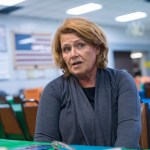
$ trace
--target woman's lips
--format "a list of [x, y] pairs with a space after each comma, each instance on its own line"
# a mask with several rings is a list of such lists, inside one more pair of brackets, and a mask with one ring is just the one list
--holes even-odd
[[81, 61], [77, 61], [73, 63], [72, 64], [73, 67], [77, 67], [81, 66], [82, 62]]

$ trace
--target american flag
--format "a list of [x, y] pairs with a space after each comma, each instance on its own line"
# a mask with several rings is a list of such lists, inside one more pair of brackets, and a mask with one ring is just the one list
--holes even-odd
[[50, 34], [14, 34], [15, 44], [15, 54], [14, 58], [15, 62], [15, 66], [16, 68], [23, 67], [27, 67], [25, 68], [32, 67], [36, 67], [43, 66], [47, 67], [48, 65], [52, 65], [53, 63], [53, 59], [51, 53], [51, 45]]

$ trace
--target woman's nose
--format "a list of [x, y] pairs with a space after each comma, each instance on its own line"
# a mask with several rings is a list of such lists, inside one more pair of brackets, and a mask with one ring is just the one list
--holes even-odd
[[77, 52], [75, 48], [76, 47], [72, 47], [71, 51], [71, 55], [72, 57], [77, 56]]

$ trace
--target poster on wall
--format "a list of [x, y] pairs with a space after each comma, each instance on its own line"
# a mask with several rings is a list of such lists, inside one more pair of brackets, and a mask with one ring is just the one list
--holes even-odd
[[49, 67], [54, 65], [53, 59], [51, 53], [51, 34], [49, 33], [46, 34], [42, 33], [34, 33], [30, 34], [18, 33], [14, 33], [14, 65], [15, 69], [44, 69], [49, 68]]
[[0, 52], [6, 52], [6, 36], [5, 27], [2, 25], [0, 25]]

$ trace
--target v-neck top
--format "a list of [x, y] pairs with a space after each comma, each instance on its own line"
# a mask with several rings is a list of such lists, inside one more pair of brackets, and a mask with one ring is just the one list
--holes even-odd
[[95, 87], [90, 87], [86, 88], [82, 88], [90, 103], [94, 110], [94, 103], [95, 91]]

